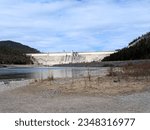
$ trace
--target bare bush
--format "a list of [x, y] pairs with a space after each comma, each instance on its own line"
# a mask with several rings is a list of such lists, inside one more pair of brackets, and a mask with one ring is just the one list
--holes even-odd
[[50, 76], [48, 76], [47, 80], [49, 81], [53, 81], [54, 80], [54, 76], [52, 75]]
[[150, 76], [150, 64], [148, 63], [143, 63], [139, 64], [129, 64], [122, 67], [122, 73], [127, 76], [137, 77], [142, 76]]
[[116, 70], [115, 72], [114, 67], [110, 67], [108, 70], [108, 72], [107, 76], [116, 76]]
[[88, 75], [87, 76], [89, 81], [91, 81], [91, 76], [89, 68], [88, 71]]
[[129, 77], [133, 77], [139, 79], [140, 77], [143, 78], [149, 78], [150, 76], [150, 63], [142, 63], [138, 64], [128, 64], [117, 69], [113, 67], [110, 67], [109, 71], [108, 69], [108, 73], [107, 76], [114, 76], [119, 78], [123, 77], [122, 78], [128, 79]]

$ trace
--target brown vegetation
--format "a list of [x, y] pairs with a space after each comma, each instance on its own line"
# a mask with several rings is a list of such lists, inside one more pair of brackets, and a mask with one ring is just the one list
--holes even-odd
[[129, 94], [134, 92], [138, 92], [145, 91], [148, 89], [149, 89], [150, 79], [149, 81], [150, 73], [150, 64], [144, 63], [140, 64], [129, 64], [122, 67], [110, 67], [108, 70], [108, 74], [105, 76], [94, 76], [88, 71], [86, 76], [76, 78], [74, 77], [72, 78], [54, 79], [53, 75], [50, 76], [46, 79], [40, 80], [39, 83], [34, 83], [37, 84], [39, 85], [37, 86], [42, 86], [45, 88], [52, 90], [59, 91], [60, 94], [64, 94], [65, 93], [69, 94], [73, 93], [92, 94], [104, 95]]
[[112, 67], [108, 70], [108, 75], [106, 76], [117, 76], [121, 78], [129, 77], [142, 78], [149, 78], [150, 76], [150, 63], [143, 63], [139, 64], [130, 64], [124, 65], [124, 66], [117, 69]]

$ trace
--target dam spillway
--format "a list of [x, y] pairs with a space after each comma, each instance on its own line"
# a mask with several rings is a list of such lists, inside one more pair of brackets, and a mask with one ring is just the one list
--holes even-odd
[[89, 62], [98, 61], [100, 62], [104, 57], [108, 56], [113, 53], [115, 52], [113, 51], [107, 51], [105, 52], [61, 52], [42, 53], [31, 54], [27, 54], [27, 56], [30, 56], [32, 60], [35, 63], [33, 64], [38, 64], [42, 65], [51, 66], [58, 64], [62, 64], [77, 63], [85, 63]]

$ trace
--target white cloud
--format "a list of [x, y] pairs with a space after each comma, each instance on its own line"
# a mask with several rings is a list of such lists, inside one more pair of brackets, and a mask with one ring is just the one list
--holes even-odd
[[69, 51], [74, 50], [78, 51], [105, 50], [109, 50], [125, 46], [129, 42], [140, 35], [149, 31], [150, 31], [150, 0], [86, 0], [79, 1], [75, 0], [14, 0], [0, 0], [0, 31], [1, 29], [0, 38], [2, 40], [8, 39], [18, 41], [39, 49], [43, 51], [58, 51], [67, 50]]

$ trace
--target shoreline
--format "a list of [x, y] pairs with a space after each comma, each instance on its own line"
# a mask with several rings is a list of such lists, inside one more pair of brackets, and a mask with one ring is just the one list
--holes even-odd
[[118, 79], [118, 77], [100, 76], [102, 77], [96, 76], [87, 77], [78, 78], [74, 79], [70, 78], [48, 79], [43, 80], [35, 81], [26, 86], [0, 92], [0, 112], [29, 112], [55, 112], [59, 113], [66, 112], [78, 112], [76, 113], [85, 112], [89, 112], [87, 113], [94, 112], [150, 112], [150, 82], [149, 78], [140, 77], [137, 79], [133, 77], [127, 77]]
[[45, 79], [38, 80], [36, 79], [30, 84], [25, 86], [7, 90], [0, 93], [0, 112], [7, 113], [14, 113], [20, 112], [29, 113], [33, 112], [40, 113], [69, 113], [74, 112], [81, 113], [79, 112], [86, 113], [101, 112], [109, 113], [107, 112], [116, 113], [120, 112], [126, 113], [124, 112], [130, 113], [134, 112], [135, 113], [150, 112], [150, 64], [146, 62], [139, 62], [136, 64], [129, 64], [125, 66], [121, 67], [109, 67], [103, 76], [101, 73], [97, 75], [93, 75], [89, 72], [85, 75], [75, 78], [55, 78], [52, 76]]
[[77, 63], [63, 64], [54, 65], [52, 66], [61, 67], [120, 67], [130, 64], [137, 65], [135, 64], [148, 63], [150, 64], [150, 59], [144, 59], [142, 60], [135, 60], [121, 61], [108, 61], [96, 62], [82, 63]]
[[149, 63], [150, 65], [150, 59], [145, 59], [141, 60], [135, 60], [119, 61], [107, 61], [97, 62], [81, 63], [77, 63], [61, 64], [57, 64], [52, 66], [46, 65], [29, 64], [25, 65], [20, 65], [10, 64], [12, 65], [6, 64], [0, 64], [0, 68], [11, 67], [121, 67], [129, 64], [133, 64], [134, 65], [144, 63]]
[[21, 68], [22, 67], [26, 68], [31, 67], [44, 67], [40, 65], [31, 64], [30, 66], [30, 64], [26, 65], [20, 65], [10, 64], [12, 65], [6, 64], [0, 64], [0, 68], [4, 68], [15, 67]]

